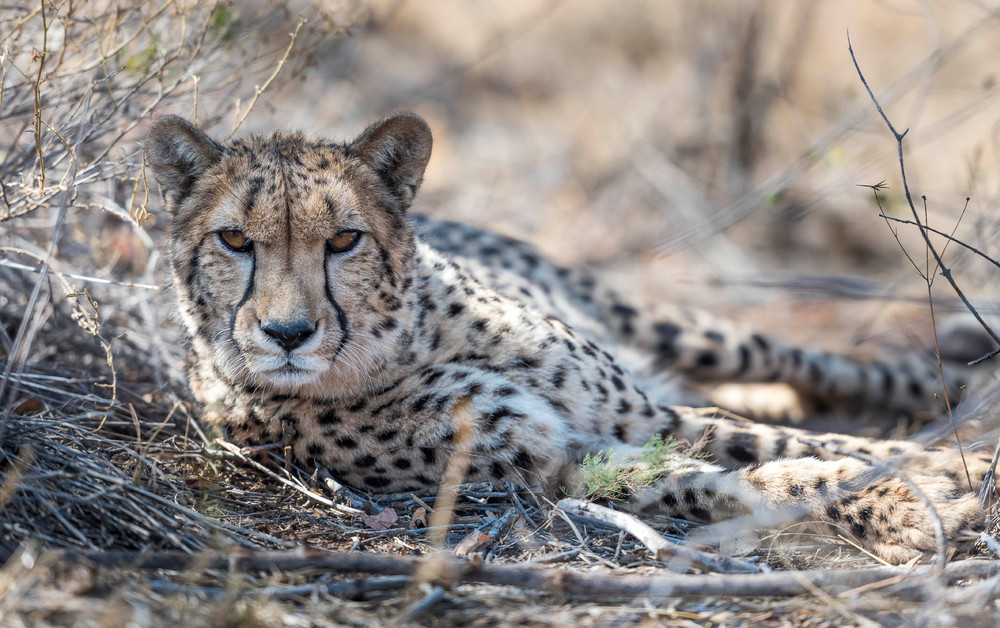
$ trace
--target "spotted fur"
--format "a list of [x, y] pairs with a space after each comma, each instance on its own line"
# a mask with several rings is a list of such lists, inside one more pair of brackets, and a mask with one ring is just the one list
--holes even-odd
[[[460, 225], [407, 215], [431, 151], [431, 134], [423, 119], [402, 113], [372, 125], [351, 143], [339, 143], [281, 132], [218, 144], [180, 117], [161, 117], [151, 128], [145, 150], [171, 215], [170, 250], [180, 312], [191, 338], [195, 360], [189, 380], [206, 418], [226, 427], [234, 441], [248, 443], [286, 442], [303, 465], [324, 467], [347, 485], [376, 492], [410, 491], [436, 486], [457, 443], [456, 407], [472, 417], [468, 480], [507, 480], [555, 493], [560, 486], [572, 486], [584, 455], [603, 450], [628, 458], [657, 433], [705, 443], [706, 460], [680, 457], [663, 483], [633, 497], [631, 505], [706, 522], [748, 514], [767, 526], [792, 513], [843, 528], [886, 559], [899, 561], [934, 547], [927, 512], [902, 482], [801, 440], [803, 436], [883, 457], [920, 471], [915, 479], [939, 508], [949, 535], [972, 523], [980, 512], [948, 450], [926, 452], [914, 444], [806, 432], [710, 416], [676, 405], [645, 378], [634, 360], [617, 356], [646, 355], [649, 371], [678, 370], [695, 377], [785, 381], [829, 395], [861, 396], [900, 408], [928, 402], [933, 378], [921, 369], [859, 364], [841, 356], [783, 347], [769, 338], [705, 324], [678, 311], [662, 316], [627, 301], [583, 271], [559, 268], [522, 243]], [[246, 250], [233, 250], [219, 234], [237, 231], [250, 241]], [[341, 251], [330, 244], [343, 233], [360, 234], [352, 248]], [[981, 478], [986, 463], [975, 457], [972, 472]]]

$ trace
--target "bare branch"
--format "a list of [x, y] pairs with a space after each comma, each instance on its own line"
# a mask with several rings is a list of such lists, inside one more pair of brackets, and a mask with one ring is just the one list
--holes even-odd
[[579, 499], [566, 498], [559, 501], [556, 506], [567, 513], [577, 516], [593, 519], [620, 529], [630, 534], [636, 538], [651, 551], [657, 560], [667, 560], [671, 558], [678, 558], [697, 565], [710, 571], [726, 573], [760, 573], [760, 568], [753, 564], [720, 555], [716, 555], [679, 544], [669, 542], [652, 528], [632, 515]]
[[927, 249], [932, 255], [941, 272], [959, 298], [993, 340], [1000, 345], [1000, 338], [983, 319], [959, 287], [952, 276], [951, 270], [945, 265], [939, 253], [933, 244], [924, 225], [920, 219], [913, 201], [907, 180], [903, 155], [903, 140], [908, 130], [899, 133], [888, 118], [867, 82], [857, 60], [848, 33], [848, 49], [858, 75], [877, 110], [896, 140], [899, 165], [901, 174], [905, 197], [910, 208], [914, 221], [919, 228]]

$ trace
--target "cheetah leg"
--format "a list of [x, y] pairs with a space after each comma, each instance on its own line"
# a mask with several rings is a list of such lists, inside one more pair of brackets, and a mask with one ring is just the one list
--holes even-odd
[[[798, 518], [822, 524], [841, 534], [850, 533], [865, 547], [890, 562], [903, 562], [922, 552], [935, 550], [935, 537], [930, 513], [904, 481], [855, 459], [823, 460], [803, 458], [763, 463], [754, 467], [730, 470], [702, 461], [686, 461], [655, 486], [640, 491], [629, 502], [630, 507], [643, 511], [655, 510], [674, 516], [710, 523], [742, 516], [748, 528], [776, 527]], [[977, 521], [981, 514], [978, 499], [952, 479], [934, 474], [925, 474], [911, 465], [908, 476], [934, 505], [948, 538]]]

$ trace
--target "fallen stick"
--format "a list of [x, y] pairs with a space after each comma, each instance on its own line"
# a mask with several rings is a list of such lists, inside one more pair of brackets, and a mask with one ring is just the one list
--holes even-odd
[[265, 598], [279, 600], [291, 600], [307, 598], [319, 591], [323, 591], [332, 596], [344, 599], [357, 600], [370, 593], [398, 591], [406, 587], [410, 581], [409, 576], [386, 576], [382, 577], [368, 577], [344, 581], [326, 583], [320, 582], [302, 585], [286, 586], [265, 586], [245, 591], [235, 592], [227, 587], [202, 587], [161, 580], [155, 580], [149, 583], [150, 590], [161, 595], [190, 595], [211, 599], [215, 599], [246, 595], [256, 598]]
[[[962, 579], [991, 577], [1000, 573], [1000, 561], [968, 560], [952, 562], [940, 573], [934, 567], [882, 567], [869, 569], [789, 571], [753, 574], [661, 575], [627, 575], [580, 573], [569, 570], [466, 561], [441, 554], [428, 558], [357, 552], [333, 552], [314, 550], [277, 551], [234, 551], [191, 554], [175, 551], [145, 553], [126, 551], [89, 552], [64, 550], [56, 553], [53, 559], [68, 562], [88, 562], [103, 566], [182, 571], [188, 567], [240, 571], [306, 571], [326, 573], [366, 573], [409, 576], [430, 559], [436, 563], [436, 583], [480, 583], [511, 586], [554, 594], [602, 597], [628, 597], [643, 596], [653, 599], [684, 596], [787, 597], [810, 593], [810, 587], [839, 590], [855, 588], [890, 578], [907, 576], [901, 584], [913, 583], [913, 579], [941, 573], [949, 584]], [[938, 586], [909, 592], [917, 596], [941, 596]]]
[[[592, 519], [613, 526], [630, 534], [641, 542], [654, 556], [656, 560], [664, 561], [675, 557], [683, 562], [688, 561], [710, 571], [726, 573], [757, 573], [761, 571], [757, 565], [725, 556], [710, 553], [667, 541], [654, 529], [634, 516], [622, 511], [618, 511], [579, 499], [566, 498], [559, 501], [556, 506], [565, 512], [573, 515]], [[678, 572], [686, 571], [686, 567], [678, 568]]]

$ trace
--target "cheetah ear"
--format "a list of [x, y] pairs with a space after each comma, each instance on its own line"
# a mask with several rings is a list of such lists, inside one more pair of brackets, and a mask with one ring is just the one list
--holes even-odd
[[222, 157], [222, 147], [188, 121], [178, 116], [169, 115], [158, 118], [150, 128], [145, 145], [145, 152], [154, 176], [160, 187], [166, 207], [170, 213], [175, 213], [190, 193], [199, 177]]
[[417, 115], [403, 112], [395, 114], [371, 125], [349, 145], [349, 151], [358, 157], [374, 170], [387, 187], [390, 193], [401, 202], [404, 210], [411, 204], [422, 181], [423, 175], [431, 154], [432, 134], [426, 122]]

